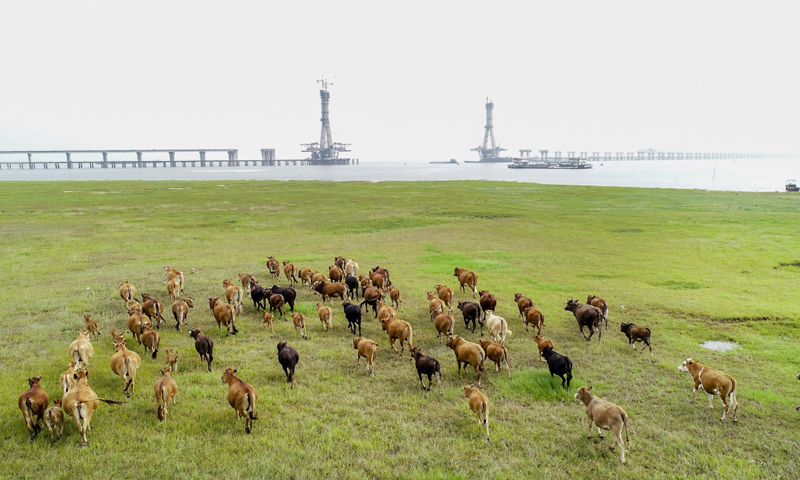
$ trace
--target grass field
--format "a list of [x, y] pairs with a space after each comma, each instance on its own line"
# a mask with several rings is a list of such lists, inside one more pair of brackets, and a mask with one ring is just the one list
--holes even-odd
[[[793, 407], [800, 400], [797, 292], [800, 286], [800, 197], [791, 195], [561, 186], [479, 182], [394, 183], [220, 182], [127, 182], [3, 183], [0, 192], [0, 346], [0, 429], [3, 478], [691, 478], [799, 478], [800, 416]], [[375, 380], [355, 364], [356, 358], [340, 307], [335, 308], [333, 332], [324, 333], [313, 309], [318, 297], [298, 288], [298, 310], [309, 317], [309, 341], [299, 340], [290, 323], [277, 322], [275, 335], [264, 328], [250, 301], [237, 324], [241, 334], [228, 337], [217, 330], [206, 299], [223, 293], [221, 281], [247, 271], [269, 286], [264, 260], [270, 255], [318, 270], [327, 269], [336, 254], [357, 259], [363, 272], [376, 265], [388, 268], [405, 301], [401, 318], [413, 324], [415, 344], [442, 362], [444, 397], [421, 391], [411, 359], [392, 354], [378, 323], [365, 313], [363, 335], [380, 342]], [[165, 264], [186, 271], [186, 292], [197, 300], [188, 325], [201, 327], [216, 341], [213, 373], [206, 372], [187, 333], [162, 328], [162, 356], [153, 364], [134, 341], [131, 345], [144, 358], [131, 404], [100, 407], [93, 417], [87, 450], [70, 421], [60, 442], [51, 445], [47, 430], [30, 445], [16, 399], [27, 387], [26, 378], [38, 374], [52, 399], [59, 397], [58, 377], [69, 361], [67, 349], [88, 311], [100, 324], [102, 336], [95, 346], [90, 383], [100, 396], [124, 400], [121, 380], [109, 370], [111, 328], [124, 331], [127, 318], [116, 285], [124, 279], [166, 301], [163, 271]], [[461, 386], [474, 380], [473, 373], [458, 378], [452, 350], [438, 343], [427, 313], [426, 291], [441, 282], [455, 288], [454, 266], [478, 271], [480, 287], [499, 296], [498, 313], [509, 319], [513, 381], [487, 365], [483, 390], [491, 402], [489, 443], [460, 395]], [[629, 414], [633, 444], [626, 466], [619, 465], [619, 451], [610, 452], [611, 438], [587, 440], [584, 408], [571, 395], [588, 383], [599, 396], [623, 406]], [[721, 403], [708, 410], [704, 393], [691, 405], [691, 378], [676, 368], [688, 356], [736, 376], [739, 383], [739, 426], [720, 422]], [[575, 363], [573, 387], [565, 393], [546, 371], [512, 301], [514, 291], [529, 295], [546, 317], [545, 335]], [[609, 329], [601, 341], [585, 342], [565, 304], [571, 296], [583, 301], [591, 292], [609, 300]], [[258, 389], [258, 419], [250, 436], [227, 403], [221, 373], [226, 366], [238, 366], [240, 377]], [[163, 424], [156, 419], [152, 387], [164, 362], [166, 347], [180, 350], [178, 401]], [[651, 327], [655, 357], [632, 352], [618, 326], [624, 320]], [[290, 391], [277, 361], [275, 344], [284, 338], [300, 352], [296, 389]], [[734, 341], [738, 348], [723, 354], [699, 347], [704, 340]], [[455, 332], [477, 342], [458, 316]]]

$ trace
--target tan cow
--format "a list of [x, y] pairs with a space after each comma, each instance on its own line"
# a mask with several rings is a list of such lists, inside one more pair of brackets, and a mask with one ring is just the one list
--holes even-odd
[[523, 309], [525, 329], [529, 331], [528, 329], [529, 325], [533, 325], [537, 330], [537, 335], [541, 334], [542, 327], [544, 326], [544, 317], [541, 311], [532, 306], [528, 306]]
[[97, 341], [100, 335], [98, 323], [92, 319], [91, 315], [87, 314], [84, 314], [84, 318], [86, 323], [86, 330], [93, 334], [94, 340]]
[[[413, 330], [410, 324], [406, 321], [400, 320], [395, 317], [390, 317], [382, 319], [380, 322], [382, 329], [388, 333], [390, 345], [394, 352], [402, 354], [404, 351], [404, 342], [407, 341], [410, 349], [413, 348]], [[399, 353], [394, 345], [396, 339], [400, 341], [401, 349]]]
[[229, 387], [227, 398], [230, 405], [236, 412], [238, 418], [245, 417], [245, 428], [247, 434], [251, 433], [252, 425], [252, 421], [258, 419], [256, 413], [257, 394], [253, 386], [243, 381], [236, 376], [238, 369], [232, 368], [227, 368], [224, 372], [221, 378], [223, 383], [227, 383]]
[[294, 327], [297, 333], [298, 329], [302, 339], [308, 339], [306, 331], [305, 315], [295, 312], [291, 314]]
[[183, 293], [184, 285], [184, 273], [174, 268], [169, 266], [164, 267], [166, 279], [166, 283], [168, 283], [172, 280], [176, 280], [179, 288], [177, 294]]
[[88, 336], [88, 330], [80, 330], [77, 338], [69, 345], [69, 355], [76, 364], [76, 369], [81, 369], [84, 365], [89, 366], [89, 360], [93, 355], [93, 347]]
[[329, 267], [329, 274], [328, 276], [331, 282], [340, 282], [344, 279], [344, 274], [342, 269], [335, 265]]
[[279, 266], [279, 261], [272, 256], [269, 256], [266, 265], [269, 271], [273, 278], [279, 279], [280, 275]]
[[170, 371], [177, 373], [178, 369], [179, 351], [175, 349], [174, 354], [171, 349], [166, 349], [167, 359], [167, 364], [170, 368]]
[[127, 303], [127, 311], [129, 312], [134, 311], [138, 313], [143, 313], [142, 310], [142, 305], [138, 302], [134, 300], [132, 300]]
[[270, 328], [272, 333], [274, 334], [274, 314], [270, 313], [265, 309], [263, 312], [263, 324], [267, 324]]
[[168, 366], [161, 369], [162, 376], [157, 380], [154, 386], [154, 392], [157, 405], [157, 416], [160, 421], [166, 420], [166, 418], [170, 402], [176, 404], [175, 396], [178, 394], [178, 385], [170, 374], [171, 368]]
[[537, 334], [534, 336], [534, 340], [537, 344], [540, 357], [540, 359], [547, 364], [547, 360], [543, 356], [543, 351], [545, 347], [549, 347], [554, 350], [554, 345], [552, 341]]
[[142, 311], [152, 322], [155, 318], [156, 324], [156, 328], [160, 329], [160, 325], [162, 322], [166, 322], [163, 316], [164, 308], [163, 303], [159, 300], [150, 296], [148, 293], [142, 293]]
[[445, 339], [453, 335], [454, 333], [454, 324], [455, 326], [454, 316], [441, 313], [436, 316], [435, 322], [435, 327], [438, 333], [437, 336], [441, 343], [443, 333]]
[[73, 376], [76, 371], [75, 367], [77, 362], [70, 362], [68, 365], [68, 369], [60, 375], [60, 382], [62, 394], [66, 394], [69, 389], [75, 382]]
[[141, 335], [144, 331], [145, 328], [150, 328], [152, 324], [151, 323], [148, 317], [141, 313], [136, 312], [132, 310], [129, 312], [128, 327], [134, 337], [137, 341], [137, 343], [141, 344]]
[[378, 322], [382, 322], [385, 318], [386, 319], [397, 316], [394, 308], [388, 305], [382, 300], [377, 303], [378, 311], [377, 316]]
[[484, 363], [486, 355], [480, 345], [466, 340], [459, 336], [448, 337], [446, 345], [454, 350], [458, 366], [458, 373], [461, 374], [461, 368], [463, 363], [465, 371], [468, 364], [472, 366], [477, 376], [477, 385], [481, 387], [482, 374], [484, 367]]
[[27, 378], [29, 389], [23, 392], [18, 398], [18, 406], [22, 413], [29, 435], [28, 442], [31, 443], [41, 430], [40, 423], [49, 404], [49, 395], [40, 387], [41, 376]]
[[112, 329], [110, 333], [111, 333], [112, 344], [116, 343], [119, 339], [123, 338], [123, 334], [118, 334], [115, 329]]
[[489, 402], [487, 397], [479, 390], [471, 385], [466, 385], [462, 387], [462, 396], [469, 400], [469, 409], [476, 414], [479, 424], [485, 425], [487, 437], [487, 440], [490, 440], [488, 427], [489, 411]]
[[403, 302], [401, 297], [402, 295], [400, 290], [393, 286], [391, 286], [388, 293], [391, 301], [392, 306], [399, 310], [403, 312], [402, 306], [402, 302]]
[[119, 287], [119, 294], [122, 299], [127, 303], [135, 300], [135, 298], [137, 295], [137, 291], [136, 287], [131, 284], [126, 280], [126, 281], [118, 283]]
[[434, 320], [437, 315], [444, 312], [445, 303], [441, 299], [437, 298], [433, 292], [429, 291], [427, 293], [427, 298], [429, 301], [429, 311], [431, 320]]
[[728, 413], [732, 414], [733, 423], [737, 423], [736, 412], [738, 408], [738, 403], [736, 397], [736, 392], [737, 382], [732, 376], [707, 366], [703, 365], [693, 359], [689, 358], [678, 367], [678, 371], [688, 372], [693, 377], [694, 383], [694, 387], [692, 393], [692, 402], [694, 403], [697, 390], [701, 387], [708, 394], [709, 408], [713, 408], [712, 402], [714, 395], [719, 395], [723, 405], [723, 409], [722, 422], [726, 419]]
[[243, 289], [246, 294], [250, 296], [251, 286], [250, 288], [251, 279], [253, 283], [257, 283], [252, 275], [245, 273], [239, 273], [238, 275]]
[[608, 318], [607, 320], [608, 305], [606, 301], [602, 298], [594, 295], [587, 295], [587, 303], [600, 309], [602, 312], [606, 330], [608, 330]]
[[233, 305], [234, 308], [237, 315], [241, 314], [243, 306], [242, 304], [243, 294], [243, 289], [237, 285], [234, 284], [227, 279], [225, 279], [222, 284], [225, 289], [225, 295], [229, 305]]
[[[611, 430], [614, 435], [616, 444], [620, 446], [621, 454], [621, 462], [625, 465], [625, 450], [621, 435], [623, 429], [624, 429], [629, 450], [632, 447], [628, 433], [628, 416], [624, 410], [619, 406], [598, 397], [591, 393], [592, 387], [581, 386], [573, 397], [580, 400], [585, 404], [587, 416], [589, 421], [587, 431], [587, 439], [591, 439], [591, 431], [593, 422], [597, 427], [598, 436], [601, 440], [603, 436], [601, 429]], [[610, 449], [614, 449], [613, 443]]]
[[452, 306], [454, 295], [453, 290], [445, 285], [438, 284], [434, 287], [438, 298], [442, 300], [452, 313], [453, 308]]
[[160, 344], [160, 334], [147, 325], [142, 332], [142, 343], [145, 348], [145, 354], [150, 353], [154, 362], [157, 359], [158, 351]]
[[344, 269], [345, 274], [350, 275], [354, 277], [358, 277], [359, 271], [359, 264], [352, 259], [348, 259], [345, 264]]
[[307, 268], [301, 268], [299, 274], [300, 279], [302, 285], [310, 285], [311, 283], [311, 278], [314, 272], [311, 269]]
[[321, 303], [317, 303], [316, 306], [319, 318], [322, 324], [325, 331], [328, 331], [329, 328], [332, 329], [332, 317], [333, 313], [331, 308]]
[[357, 358], [357, 367], [360, 367], [360, 358], [365, 356], [367, 363], [367, 369], [374, 379], [375, 360], [376, 362], [378, 347], [378, 343], [364, 337], [357, 337], [353, 339], [353, 348], [357, 350], [358, 353]]
[[317, 271], [311, 273], [311, 275], [309, 285], [309, 289], [313, 290], [315, 284], [324, 282], [328, 280], [326, 276], [322, 273]]
[[298, 268], [295, 264], [288, 261], [283, 261], [284, 269], [284, 273], [286, 277], [290, 284], [290, 287], [294, 287], [298, 281], [297, 276], [298, 272]]
[[72, 418], [82, 438], [82, 447], [88, 446], [88, 441], [86, 437], [86, 433], [90, 428], [90, 424], [93, 413], [98, 407], [101, 401], [108, 404], [119, 404], [126, 403], [107, 399], [100, 398], [88, 384], [85, 372], [81, 370], [72, 375], [76, 383], [62, 399], [62, 408], [64, 413]]
[[493, 340], [503, 344], [505, 343], [506, 336], [510, 336], [513, 332], [509, 329], [505, 318], [495, 315], [493, 311], [485, 311], [485, 316], [488, 336]]
[[221, 329], [221, 325], [226, 325], [226, 331], [230, 334], [236, 334], [238, 331], [235, 326], [235, 321], [236, 315], [234, 307], [219, 300], [219, 297], [209, 297], [209, 307], [212, 311], [218, 325], [218, 329]]
[[534, 306], [532, 300], [525, 296], [521, 293], [515, 293], [514, 296], [515, 301], [517, 304], [520, 316], [525, 318], [524, 312], [525, 308]]
[[465, 286], [470, 288], [473, 292], [473, 298], [477, 297], [477, 284], [478, 278], [476, 273], [471, 271], [466, 270], [458, 267], [455, 267], [453, 275], [459, 279], [459, 282], [462, 293], [466, 292], [465, 291]]
[[176, 330], [181, 333], [181, 327], [186, 324], [189, 311], [194, 305], [193, 298], [187, 296], [187, 297], [177, 299], [172, 305], [171, 309], [172, 309], [173, 316], [176, 322]]
[[486, 355], [486, 357], [493, 361], [496, 365], [496, 371], [499, 372], [500, 365], [504, 363], [507, 370], [509, 380], [511, 379], [510, 366], [510, 362], [507, 349], [506, 349], [505, 345], [486, 339], [481, 339], [480, 344]]
[[138, 354], [133, 351], [126, 349], [124, 337], [119, 343], [115, 344], [115, 353], [111, 356], [110, 365], [111, 370], [121, 378], [124, 384], [124, 392], [129, 399], [134, 392], [136, 374], [141, 364], [141, 359]]
[[179, 279], [175, 278], [166, 282], [166, 287], [170, 300], [174, 302], [180, 295], [180, 283]]
[[62, 398], [58, 398], [54, 400], [53, 405], [46, 410], [45, 415], [45, 422], [47, 427], [51, 434], [52, 442], [60, 439], [63, 433], [64, 421], [63, 411], [61, 406]]

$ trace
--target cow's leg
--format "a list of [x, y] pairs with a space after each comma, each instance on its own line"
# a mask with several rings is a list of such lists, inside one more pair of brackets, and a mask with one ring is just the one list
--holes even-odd
[[[709, 409], [713, 409], [713, 401], [714, 395], [712, 394], [708, 394], [709, 405]], [[725, 401], [723, 399], [723, 407], [724, 405]], [[723, 415], [723, 420], [724, 418], [724, 413]]]
[[[597, 432], [598, 438], [603, 439], [604, 437], [604, 435], [600, 426], [597, 426]], [[612, 447], [613, 449], [613, 444]]]
[[[418, 374], [419, 380], [421, 384], [422, 390], [426, 390], [426, 388], [422, 379], [422, 374], [418, 369]], [[430, 379], [429, 382], [430, 384]]]
[[588, 418], [587, 435], [587, 439], [591, 440], [591, 430], [593, 422], [592, 416]]

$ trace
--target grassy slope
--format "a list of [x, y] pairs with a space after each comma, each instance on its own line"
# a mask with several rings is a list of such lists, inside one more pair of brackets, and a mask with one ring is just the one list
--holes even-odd
[[[243, 182], [94, 182], [70, 183], [3, 183], [0, 193], [0, 300], [3, 328], [0, 332], [0, 428], [6, 473], [14, 477], [142, 477], [188, 475], [218, 478], [263, 475], [274, 478], [478, 478], [569, 478], [606, 475], [612, 478], [739, 477], [798, 477], [798, 419], [792, 404], [798, 400], [796, 302], [799, 268], [775, 266], [800, 260], [798, 197], [786, 195], [556, 186], [477, 182], [395, 183]], [[162, 267], [171, 264], [187, 272], [187, 291], [197, 299], [189, 324], [202, 326], [216, 341], [214, 373], [204, 372], [188, 335], [162, 329], [162, 348], [180, 349], [179, 401], [164, 424], [156, 421], [152, 387], [162, 363], [144, 359], [132, 404], [116, 407], [102, 405], [93, 420], [89, 449], [79, 449], [79, 436], [70, 424], [61, 442], [50, 447], [47, 434], [29, 446], [16, 400], [28, 376], [40, 374], [51, 397], [58, 396], [58, 376], [68, 362], [67, 347], [88, 311], [100, 322], [103, 336], [94, 349], [92, 386], [103, 397], [122, 398], [121, 381], [108, 369], [110, 328], [124, 329], [126, 318], [115, 285], [124, 279], [165, 299]], [[262, 328], [250, 302], [238, 324], [242, 334], [227, 339], [216, 331], [205, 297], [222, 294], [221, 281], [246, 270], [267, 284], [264, 261], [271, 254], [321, 271], [339, 254], [355, 258], [363, 267], [386, 266], [405, 297], [403, 318], [413, 323], [415, 342], [443, 363], [444, 398], [420, 392], [410, 359], [393, 356], [375, 320], [364, 322], [364, 335], [381, 343], [376, 380], [357, 369], [344, 318], [336, 309], [334, 333], [323, 333], [312, 308], [317, 299], [303, 290], [298, 309], [310, 316], [310, 341], [300, 342], [289, 323], [278, 323], [274, 336]], [[489, 446], [458, 393], [472, 375], [458, 379], [452, 352], [437, 343], [423, 294], [437, 282], [454, 286], [454, 265], [479, 271], [479, 285], [499, 295], [498, 312], [509, 320], [514, 333], [508, 343], [515, 374], [512, 382], [487, 367], [484, 391], [492, 401]], [[581, 383], [593, 383], [597, 394], [624, 407], [631, 417], [634, 447], [624, 468], [606, 440], [585, 440], [585, 413], [571, 395]], [[719, 400], [709, 413], [704, 394], [691, 406], [691, 379], [675, 369], [689, 355], [732, 374], [740, 381], [740, 427], [720, 423]], [[535, 345], [522, 327], [512, 299], [516, 291], [525, 292], [547, 316], [546, 335], [575, 362], [575, 387], [561, 393], [537, 359]], [[585, 343], [564, 303], [570, 297], [583, 298], [592, 292], [610, 301], [610, 330], [602, 343]], [[230, 365], [259, 390], [259, 419], [249, 437], [226, 402], [220, 371]], [[623, 320], [648, 325], [653, 331], [655, 359], [630, 353], [617, 325]], [[275, 343], [286, 337], [301, 354], [296, 391], [288, 391], [276, 360]], [[741, 349], [718, 354], [697, 346], [706, 339], [738, 341]]]

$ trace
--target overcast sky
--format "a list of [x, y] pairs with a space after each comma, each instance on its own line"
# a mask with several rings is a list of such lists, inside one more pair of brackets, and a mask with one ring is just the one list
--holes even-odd
[[330, 80], [333, 141], [352, 143], [352, 156], [365, 160], [477, 159], [471, 149], [483, 140], [486, 96], [495, 102], [495, 133], [500, 144], [516, 155], [519, 148], [586, 151], [630, 151], [642, 148], [689, 151], [800, 152], [800, 38], [796, 2], [632, 2], [426, 1], [213, 2], [7, 2], [3, 8], [0, 95], [0, 149], [117, 148], [239, 148], [241, 158], [259, 158], [259, 148], [276, 148], [277, 158], [302, 158], [300, 143], [319, 141], [320, 111], [317, 78]]

